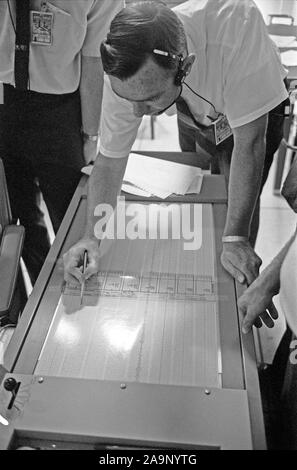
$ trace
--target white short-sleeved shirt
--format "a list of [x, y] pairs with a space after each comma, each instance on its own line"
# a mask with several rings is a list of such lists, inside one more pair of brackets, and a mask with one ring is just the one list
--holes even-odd
[[[60, 94], [73, 92], [78, 88], [80, 80], [81, 60], [81, 54], [87, 56], [100, 57], [100, 44], [107, 34], [111, 20], [124, 5], [124, 0], [53, 0], [44, 2], [44, 0], [30, 0], [30, 10], [41, 11], [42, 4], [46, 3], [46, 11], [53, 13], [53, 40], [50, 46], [31, 44], [30, 49], [29, 61], [30, 89], [41, 93]], [[15, 27], [15, 0], [10, 0], [12, 19], [11, 21], [7, 2], [0, 0], [0, 82], [14, 85], [14, 55], [15, 35], [13, 23]]]
[[[232, 129], [247, 124], [271, 110], [287, 97], [287, 92], [283, 82], [286, 74], [276, 47], [269, 37], [262, 15], [253, 0], [196, 0], [186, 2], [173, 9], [184, 25], [188, 42], [188, 52], [196, 54], [196, 59], [186, 81], [196, 92], [213, 103], [217, 111], [225, 114]], [[101, 152], [108, 157], [122, 157], [129, 154], [136, 135], [140, 120], [131, 116], [132, 106], [121, 100], [112, 92], [110, 85], [106, 85], [104, 96], [101, 139]], [[205, 116], [215, 113], [210, 105], [194, 95], [184, 86], [183, 95], [196, 119], [203, 123]], [[112, 109], [112, 113], [107, 111]]]

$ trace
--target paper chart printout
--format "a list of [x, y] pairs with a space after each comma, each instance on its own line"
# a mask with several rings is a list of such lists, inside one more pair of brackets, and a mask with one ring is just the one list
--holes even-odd
[[183, 249], [183, 240], [103, 240], [107, 245], [100, 264], [101, 272], [87, 283], [83, 303], [80, 307], [80, 286], [67, 285], [61, 297], [34, 373], [56, 376], [174, 385], [220, 387], [220, 369], [219, 358], [220, 352], [216, 287], [213, 222], [211, 205], [204, 205], [203, 212], [202, 248], [194, 252]]
[[[197, 276], [189, 274], [179, 274], [156, 272], [144, 272], [141, 276], [137, 273], [124, 271], [101, 271], [86, 283], [86, 288], [84, 294], [84, 304], [87, 305], [90, 300], [95, 297], [102, 296], [128, 298], [135, 299], [145, 298], [155, 299], [189, 301], [216, 301], [216, 296], [214, 290], [214, 280], [209, 276]], [[68, 285], [64, 286], [64, 294], [68, 296], [80, 296], [80, 285]]]

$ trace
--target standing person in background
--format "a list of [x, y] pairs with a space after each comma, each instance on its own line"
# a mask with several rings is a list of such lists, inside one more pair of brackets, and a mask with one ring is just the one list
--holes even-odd
[[[40, 206], [40, 192], [43, 196], [55, 233], [59, 227], [80, 178], [80, 171], [83, 166], [96, 158], [103, 85], [103, 70], [100, 55], [100, 43], [106, 35], [109, 23], [113, 17], [123, 6], [123, 0], [53, 0], [49, 1], [35, 0], [2, 0], [0, 4], [0, 80], [4, 85], [4, 101], [0, 117], [0, 157], [3, 159], [14, 221], [18, 219], [27, 231], [23, 252], [23, 256], [32, 284], [36, 281], [50, 246], [48, 233]], [[28, 51], [28, 75], [24, 85], [17, 83], [17, 69], [15, 59], [20, 50], [24, 52], [24, 46]], [[29, 47], [19, 44], [19, 24], [28, 39]]]
[[[242, 327], [244, 333], [249, 332], [253, 325], [261, 326], [262, 322], [271, 328], [278, 315], [273, 315], [270, 307], [274, 296], [280, 293], [280, 303], [287, 322], [287, 327], [276, 350], [272, 364], [263, 369], [260, 375], [265, 406], [267, 410], [267, 417], [266, 421], [268, 428], [267, 436], [271, 443], [271, 447], [277, 449], [297, 449], [296, 427], [297, 421], [296, 393], [297, 387], [296, 351], [297, 319], [297, 239], [295, 230], [290, 239], [254, 282], [248, 287], [238, 301], [238, 307], [240, 314], [244, 317]], [[293, 210], [297, 213], [297, 162], [293, 161], [281, 192]]]

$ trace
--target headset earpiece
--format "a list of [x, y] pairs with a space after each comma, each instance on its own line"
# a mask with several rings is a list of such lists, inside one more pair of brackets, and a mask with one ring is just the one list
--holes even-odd
[[186, 74], [184, 70], [179, 70], [176, 75], [175, 80], [174, 82], [176, 86], [181, 86], [183, 82], [186, 75]]
[[177, 73], [175, 77], [174, 84], [177, 86], [181, 86], [187, 74], [185, 70], [182, 68], [183, 64], [183, 59], [181, 58], [180, 57], [178, 69]]

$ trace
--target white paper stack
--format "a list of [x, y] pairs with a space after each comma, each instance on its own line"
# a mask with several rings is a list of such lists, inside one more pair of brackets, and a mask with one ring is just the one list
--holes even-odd
[[131, 153], [128, 162], [123, 181], [122, 189], [126, 192], [147, 197], [154, 195], [162, 199], [166, 198], [172, 194], [183, 195], [192, 193], [199, 194], [201, 189], [203, 178], [202, 170], [199, 168], [146, 156]]
[[[198, 167], [194, 167], [178, 163], [163, 160], [138, 154], [131, 153], [129, 157], [127, 166], [122, 185], [122, 190], [128, 193], [144, 197], [156, 196], [162, 199], [166, 198], [172, 194], [182, 195], [189, 194], [199, 194], [201, 190], [203, 178], [203, 171]], [[82, 172], [88, 175], [92, 173], [93, 165], [83, 167]]]

